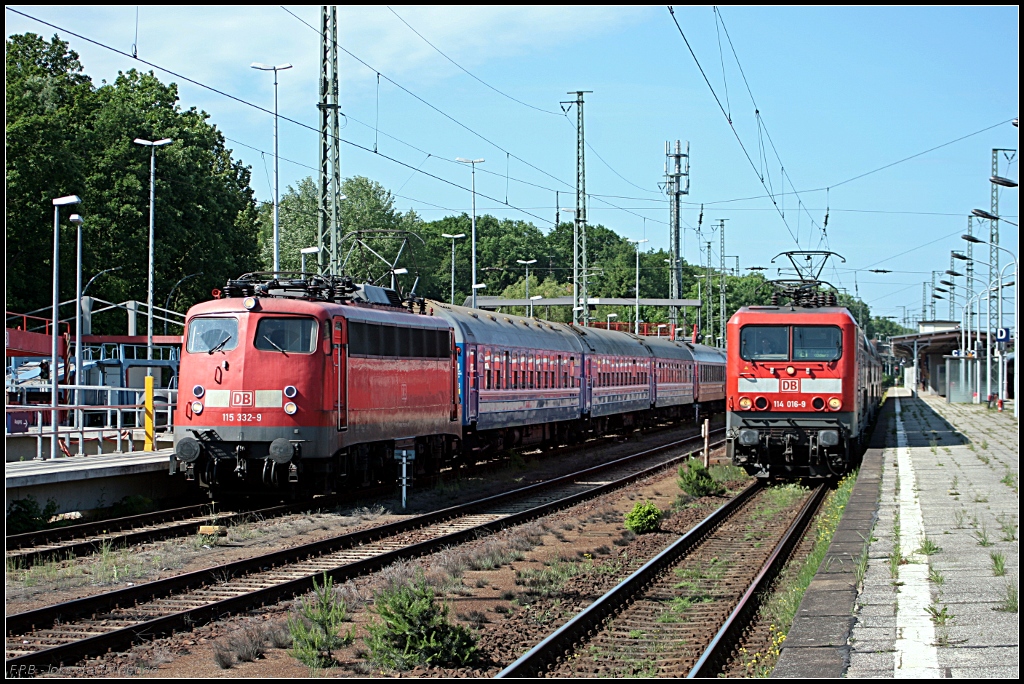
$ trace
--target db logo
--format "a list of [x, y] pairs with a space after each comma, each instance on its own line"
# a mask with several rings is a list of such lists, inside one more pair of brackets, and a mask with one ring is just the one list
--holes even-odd
[[799, 392], [799, 379], [781, 379], [781, 392]]
[[254, 407], [254, 391], [231, 391], [230, 405], [233, 407], [238, 407], [247, 408]]

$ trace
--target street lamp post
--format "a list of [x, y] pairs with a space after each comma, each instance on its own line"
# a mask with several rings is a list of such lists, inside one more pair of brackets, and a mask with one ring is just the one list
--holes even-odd
[[530, 297], [530, 305], [529, 314], [532, 319], [534, 316], [534, 302], [538, 300], [543, 299], [543, 295], [537, 295]]
[[[81, 321], [82, 299], [82, 254], [83, 244], [82, 225], [84, 221], [79, 214], [72, 214], [69, 218], [70, 222], [76, 225], [77, 241], [76, 282], [75, 344], [75, 386], [82, 386], [82, 356]], [[78, 455], [84, 455], [84, 436], [80, 433], [78, 445]], [[77, 427], [82, 428], [82, 415], [81, 410], [76, 408], [75, 415]], [[76, 387], [75, 394], [75, 406], [81, 405], [81, 390]]]
[[[187, 280], [204, 274], [202, 272], [198, 272], [183, 277], [177, 281], [170, 291], [165, 301], [165, 312], [168, 310], [174, 293], [178, 287], [180, 285]], [[164, 315], [164, 335], [168, 335], [168, 322], [166, 312]]]
[[[157, 148], [172, 143], [173, 139], [164, 139], [153, 141], [136, 138], [134, 142], [140, 145], [149, 147], [151, 151], [151, 164], [149, 220], [148, 257], [147, 328], [147, 360], [151, 360], [153, 356], [153, 338], [154, 272], [155, 267], [154, 258], [154, 212], [155, 190], [155, 152]], [[147, 365], [147, 376], [152, 375], [152, 367]]]
[[612, 317], [613, 318], [617, 318], [618, 314], [614, 313], [610, 313], [606, 315], [606, 329], [611, 330], [610, 325]]
[[442, 234], [442, 238], [450, 239], [452, 240], [451, 253], [451, 299], [450, 303], [454, 306], [455, 284], [455, 240], [465, 238], [465, 234], [459, 233], [461, 234]]
[[300, 249], [301, 270], [303, 274], [306, 272], [306, 255], [311, 254], [317, 254], [319, 251], [319, 247], [314, 246]]
[[[1007, 253], [1013, 262], [1014, 272], [1014, 368], [1014, 416], [1019, 417], [1018, 399], [1019, 381], [1017, 374], [1019, 370], [1017, 356], [1019, 337], [1018, 325], [1019, 321], [1019, 265], [1015, 254], [1009, 250], [998, 245], [993, 245], [998, 249]], [[1001, 308], [1002, 304], [1002, 273], [999, 273], [998, 289], [999, 305], [999, 326], [1002, 326]], [[978, 244], [986, 244], [992, 247], [991, 243], [981, 240], [971, 235], [961, 235], [963, 240]], [[989, 322], [989, 339], [991, 335], [991, 322]], [[983, 210], [973, 210], [976, 215]], [[1005, 221], [1016, 227], [1016, 223]], [[991, 340], [987, 339], [987, 348]]]
[[475, 166], [479, 163], [483, 163], [486, 159], [466, 159], [461, 157], [456, 159], [457, 162], [470, 164], [472, 166], [471, 181], [472, 208], [471, 221], [471, 246], [472, 308], [477, 309], [477, 291], [478, 287], [477, 278], [476, 233], [475, 206]]
[[[519, 260], [517, 259], [516, 263], [523, 265], [525, 265], [526, 270], [525, 287], [525, 295], [527, 299], [530, 299], [529, 290], [529, 266], [537, 262], [537, 259], [523, 260]], [[530, 317], [532, 317], [532, 304], [530, 310]]]
[[59, 329], [59, 301], [60, 207], [73, 205], [81, 203], [80, 197], [73, 195], [52, 199], [54, 210], [54, 241], [52, 285], [53, 289], [52, 302], [50, 380], [51, 378], [51, 440], [50, 459], [57, 458], [59, 413], [58, 408], [58, 351]]
[[642, 240], [627, 240], [636, 245], [636, 268], [635, 291], [635, 334], [639, 336], [639, 245], [648, 242], [647, 238]]
[[259, 70], [274, 72], [274, 193], [273, 216], [273, 269], [275, 273], [280, 270], [279, 257], [279, 167], [278, 144], [278, 71], [293, 68], [289, 63], [275, 66], [253, 62], [250, 67]]

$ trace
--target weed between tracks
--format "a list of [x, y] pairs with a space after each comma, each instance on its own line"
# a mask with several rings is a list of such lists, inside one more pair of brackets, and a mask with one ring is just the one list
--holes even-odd
[[[793, 559], [782, 571], [771, 596], [760, 608], [758, 619], [769, 624], [769, 640], [765, 650], [751, 653], [741, 649], [739, 660], [747, 675], [753, 677], [767, 677], [771, 674], [805, 592], [823, 560], [851, 495], [858, 473], [854, 471], [842, 479], [836, 489], [827, 496], [811, 528], [814, 538], [813, 550], [805, 559]], [[780, 498], [786, 494], [776, 494]]]

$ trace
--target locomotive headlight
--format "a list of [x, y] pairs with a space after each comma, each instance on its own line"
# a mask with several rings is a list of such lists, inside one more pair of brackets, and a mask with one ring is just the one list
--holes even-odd
[[757, 397], [754, 402], [755, 407], [759, 410], [764, 410], [768, 408], [768, 400], [764, 397]]
[[828, 405], [830, 409], [834, 410], [838, 410], [841, 408], [842, 404], [841, 400], [837, 397], [833, 397], [828, 400]]
[[796, 370], [793, 366], [789, 366], [786, 370], [787, 374], [791, 376], [795, 375], [796, 371]]
[[202, 385], [197, 385], [193, 387], [193, 392], [194, 396], [198, 399], [203, 397], [205, 393], [205, 389]]
[[297, 394], [297, 390], [295, 386], [289, 385], [284, 388], [283, 392], [286, 398], [294, 398]]
[[196, 415], [201, 415], [204, 409], [203, 404], [199, 401], [194, 401], [191, 405], [192, 412]]
[[297, 405], [293, 402], [287, 402], [284, 406], [284, 410], [286, 414], [290, 415], [294, 415], [297, 411]]
[[243, 305], [246, 309], [251, 311], [257, 307], [259, 303], [257, 298], [253, 297], [247, 297], [243, 299]]
[[740, 398], [738, 404], [741, 410], [748, 410], [752, 407], [753, 401], [748, 397], [745, 396]]
[[839, 445], [839, 433], [835, 430], [823, 430], [818, 433], [818, 440], [820, 445], [830, 447]]
[[743, 429], [739, 431], [738, 440], [741, 445], [748, 446], [758, 445], [759, 437], [757, 430], [749, 429]]
[[825, 405], [825, 401], [820, 397], [815, 397], [812, 401], [812, 407], [816, 410], [820, 410], [824, 409]]

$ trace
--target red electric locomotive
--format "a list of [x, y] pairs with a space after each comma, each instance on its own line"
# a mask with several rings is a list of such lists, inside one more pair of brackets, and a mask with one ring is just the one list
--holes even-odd
[[[194, 306], [188, 313], [174, 430], [177, 457], [189, 477], [198, 479], [201, 486], [225, 491], [286, 488], [290, 484], [323, 490], [395, 477], [391, 448], [404, 438], [424, 456], [417, 464], [421, 469], [432, 465], [430, 456], [450, 451], [450, 442], [460, 434], [453, 340], [450, 328], [443, 320], [402, 310], [385, 289], [363, 285], [338, 297], [343, 302], [286, 297], [287, 281], [274, 281], [275, 289], [261, 291], [249, 281], [236, 281], [217, 299]], [[309, 285], [298, 279], [293, 286], [304, 295]]]
[[848, 309], [837, 306], [835, 292], [823, 292], [818, 282], [802, 281], [794, 288], [792, 284], [772, 300], [778, 302], [788, 293], [792, 303], [743, 307], [730, 318], [727, 337], [728, 375], [727, 422], [727, 452], [733, 463], [762, 478], [826, 478], [842, 475], [858, 463], [868, 428], [881, 399], [881, 362]]

